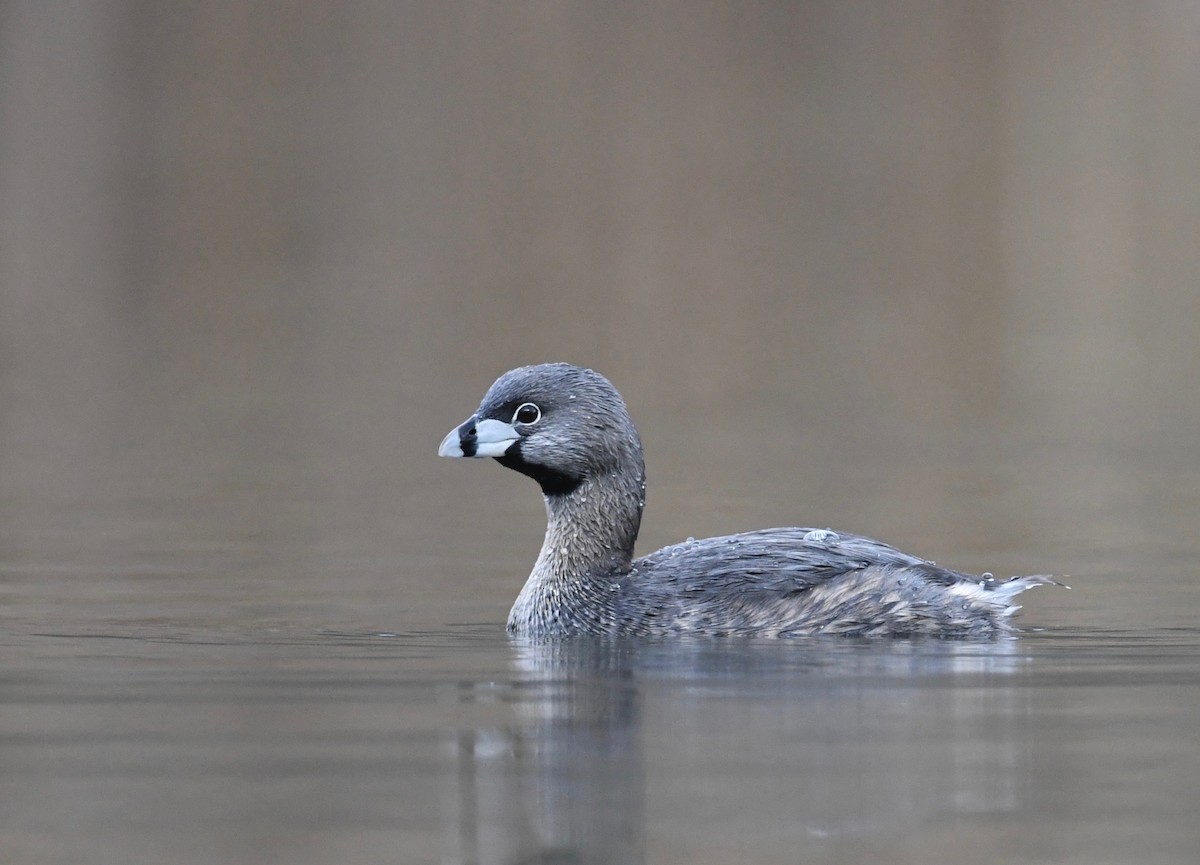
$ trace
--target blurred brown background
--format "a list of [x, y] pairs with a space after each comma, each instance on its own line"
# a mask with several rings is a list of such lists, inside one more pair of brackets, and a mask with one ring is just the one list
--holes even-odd
[[782, 523], [830, 525], [873, 534], [958, 567], [1085, 573], [1088, 586], [1043, 619], [1126, 622], [1168, 617], [1195, 583], [1200, 345], [1200, 6], [1192, 2], [386, 3], [112, 2], [0, 5], [0, 524], [9, 608], [17, 617], [235, 628], [277, 620], [393, 625], [407, 621], [502, 620], [540, 539], [540, 503], [532, 486], [493, 467], [436, 461], [436, 444], [507, 367], [558, 358], [600, 368], [625, 394], [647, 445], [651, 487], [643, 550], [683, 537]]

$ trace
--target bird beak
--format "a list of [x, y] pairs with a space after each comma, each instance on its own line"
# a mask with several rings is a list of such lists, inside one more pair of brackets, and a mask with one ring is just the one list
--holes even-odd
[[495, 419], [487, 419], [479, 420], [473, 415], [449, 433], [442, 441], [438, 450], [439, 457], [503, 457], [508, 449], [520, 439], [520, 435], [512, 425]]

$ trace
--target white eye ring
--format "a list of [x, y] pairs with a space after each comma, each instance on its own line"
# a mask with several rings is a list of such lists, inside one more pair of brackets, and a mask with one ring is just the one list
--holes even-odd
[[512, 422], [515, 426], [517, 424], [530, 425], [536, 424], [541, 418], [541, 412], [538, 406], [532, 403], [527, 402], [519, 406], [514, 413]]

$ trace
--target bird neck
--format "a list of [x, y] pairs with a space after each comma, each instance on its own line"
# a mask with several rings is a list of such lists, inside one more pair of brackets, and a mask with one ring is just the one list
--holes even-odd
[[542, 548], [533, 573], [555, 578], [577, 579], [596, 571], [623, 573], [629, 569], [640, 524], [644, 501], [644, 477], [641, 471], [627, 478], [614, 474], [587, 478], [568, 495], [546, 496], [547, 529]]
[[549, 619], [587, 617], [617, 578], [629, 572], [644, 505], [645, 484], [643, 468], [639, 462], [636, 470], [587, 477], [568, 494], [546, 496], [547, 528], [542, 547], [533, 569], [514, 605], [509, 621], [510, 629], [521, 630]]

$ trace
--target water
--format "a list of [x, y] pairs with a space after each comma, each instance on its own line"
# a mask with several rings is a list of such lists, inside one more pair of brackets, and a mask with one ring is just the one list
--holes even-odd
[[[1045, 586], [1025, 594], [1019, 637], [994, 641], [796, 639], [534, 644], [508, 639], [502, 621], [536, 551], [543, 518], [535, 486], [489, 462], [438, 461], [435, 445], [463, 411], [448, 405], [419, 439], [414, 457], [389, 461], [396, 444], [366, 445], [357, 458], [266, 457], [221, 444], [257, 437], [257, 431], [188, 433], [138, 425], [139, 435], [190, 440], [191, 447], [102, 450], [87, 472], [44, 467], [32, 442], [19, 454], [56, 482], [39, 496], [10, 487], [5, 499], [4, 610], [0, 659], [0, 861], [17, 863], [716, 862], [1194, 862], [1200, 845], [1194, 814], [1199, 765], [1200, 629], [1196, 627], [1195, 536], [1180, 530], [1198, 485], [1186, 467], [1166, 473], [1153, 453], [1109, 466], [1121, 481], [1074, 511], [1060, 503], [1090, 482], [1093, 460], [1016, 446], [997, 474], [987, 437], [961, 453], [904, 460], [895, 450], [813, 440], [829, 457], [814, 469], [803, 505], [788, 504], [792, 480], [776, 467], [745, 468], [772, 451], [773, 425], [743, 434], [751, 456], [728, 457], [711, 426], [670, 436], [675, 446], [652, 452], [645, 550], [671, 539], [672, 524], [766, 525], [795, 510], [880, 523], [887, 537], [955, 566], [1069, 574], [1070, 590]], [[865, 490], [861, 479], [891, 477], [916, 463], [924, 497]], [[1129, 510], [1129, 490], [1155, 489], [1155, 498]], [[720, 480], [698, 490], [689, 478], [709, 472]]]
[[[1194, 4], [711, 3], [682, 17], [672, 4], [298, 4], [6, 3], [0, 10], [0, 864], [403, 863], [1162, 863], [1200, 862], [1200, 467], [1200, 253], [1195, 232], [1200, 203], [1200, 22]], [[508, 640], [501, 625], [540, 544], [544, 510], [533, 484], [490, 463], [437, 460], [436, 446], [500, 373], [516, 364], [561, 359], [596, 366], [624, 392], [647, 448], [648, 490], [640, 548], [785, 523], [862, 533], [966, 571], [1058, 574], [1073, 587], [1025, 593], [1018, 638], [993, 642], [808, 640], [532, 645]]]
[[1200, 708], [1200, 640], [1195, 630], [1035, 633], [996, 643], [833, 640], [599, 645], [586, 640], [544, 647], [509, 641], [498, 627], [479, 625], [400, 634], [146, 635], [30, 635], [6, 640], [2, 695], [4, 861], [95, 862], [769, 862], [942, 861], [1083, 862], [1190, 862], [1200, 841], [1193, 817], [1200, 755], [1190, 717]]

